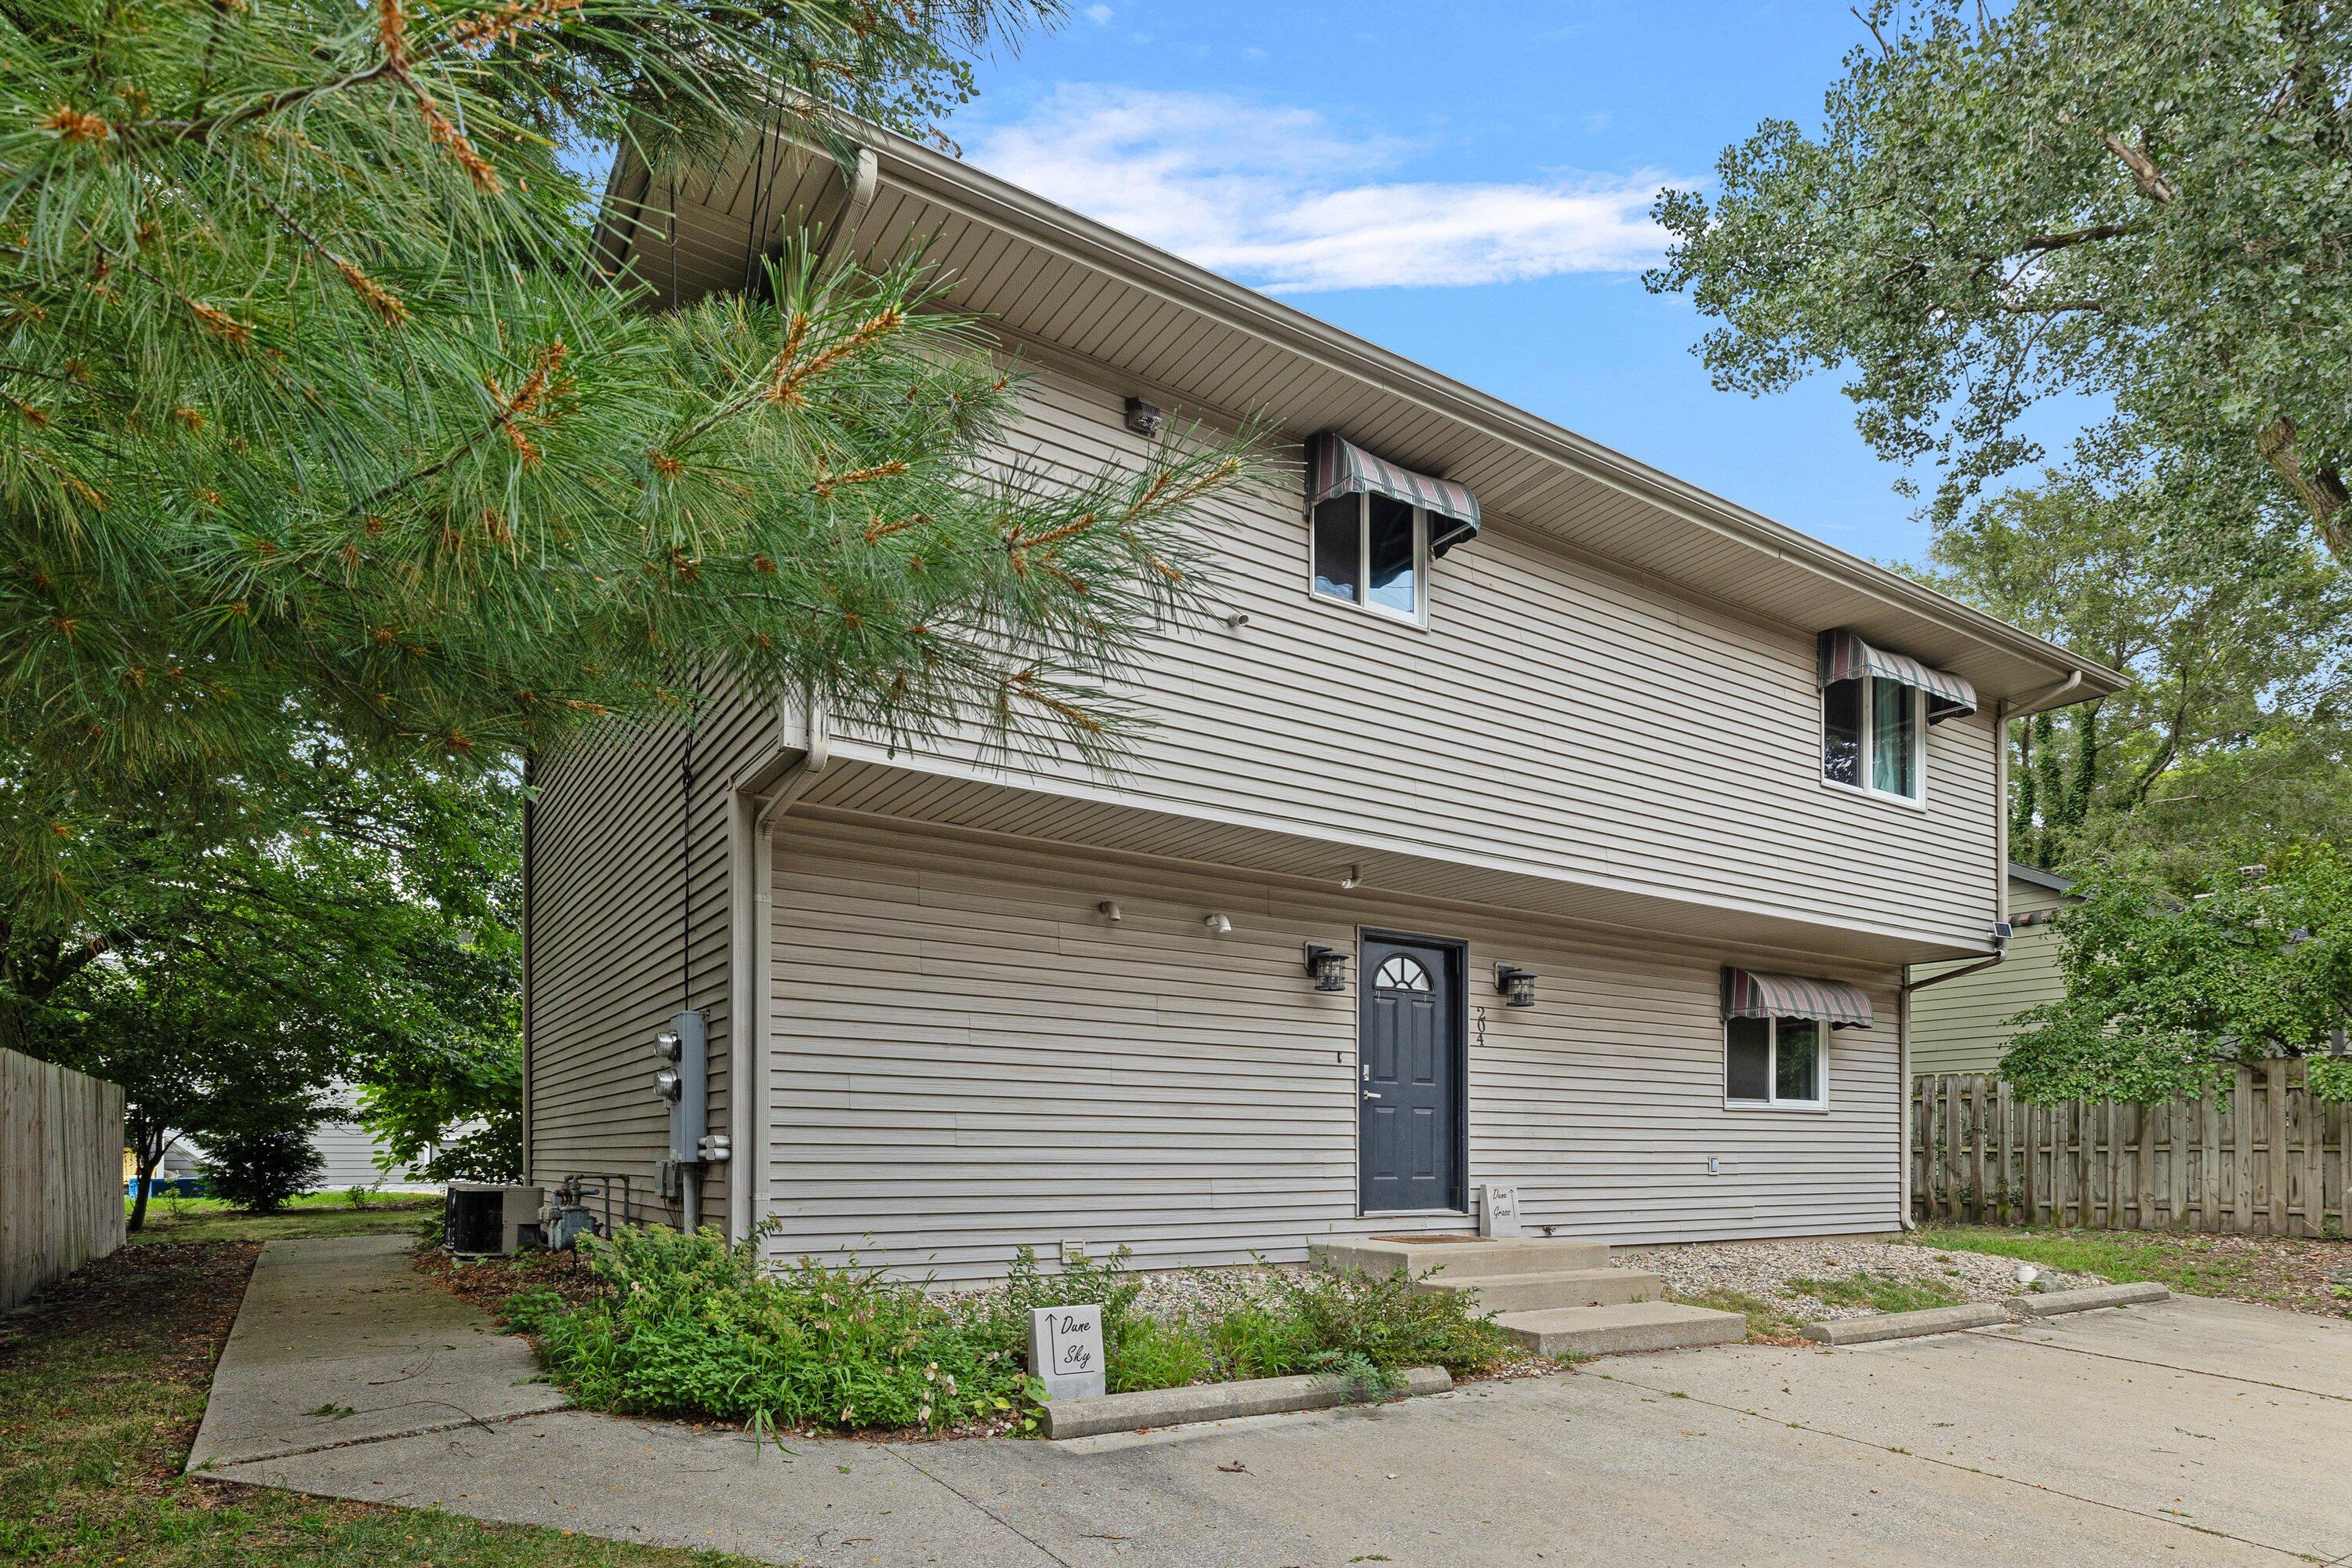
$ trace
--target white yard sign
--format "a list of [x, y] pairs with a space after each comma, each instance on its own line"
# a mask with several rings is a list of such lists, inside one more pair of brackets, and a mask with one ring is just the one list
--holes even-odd
[[1090, 1305], [1033, 1309], [1030, 1339], [1030, 1368], [1045, 1383], [1047, 1401], [1103, 1396], [1108, 1392], [1100, 1306]]
[[1523, 1235], [1516, 1185], [1490, 1184], [1483, 1186], [1479, 1222], [1480, 1235], [1489, 1237], [1516, 1237]]

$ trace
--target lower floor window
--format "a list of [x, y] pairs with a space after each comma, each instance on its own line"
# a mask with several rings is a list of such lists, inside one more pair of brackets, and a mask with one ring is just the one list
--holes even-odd
[[1816, 1019], [1738, 1017], [1726, 1020], [1725, 1098], [1735, 1102], [1766, 1105], [1820, 1106], [1823, 1101], [1822, 1047], [1822, 1026]]

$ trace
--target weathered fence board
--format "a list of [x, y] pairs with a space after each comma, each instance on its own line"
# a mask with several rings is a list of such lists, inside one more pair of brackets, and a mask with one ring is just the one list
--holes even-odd
[[15, 1306], [54, 1279], [121, 1246], [126, 1237], [122, 1163], [124, 1098], [120, 1086], [0, 1048], [0, 1310]]
[[1990, 1224], [2040, 1224], [2118, 1229], [2171, 1229], [2302, 1237], [2343, 1236], [2352, 1199], [2352, 1160], [2347, 1160], [2348, 1108], [2313, 1096], [2303, 1060], [2289, 1058], [2238, 1068], [2220, 1091], [2158, 1106], [2078, 1101], [2050, 1107], [2029, 1106], [2011, 1087], [1985, 1074], [1919, 1075], [1911, 1098], [1915, 1207], [1920, 1215]]

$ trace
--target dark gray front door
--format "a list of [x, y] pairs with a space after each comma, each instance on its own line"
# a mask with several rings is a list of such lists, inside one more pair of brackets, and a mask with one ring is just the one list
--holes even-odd
[[1462, 1093], [1460, 1043], [1462, 952], [1453, 944], [1367, 935], [1360, 953], [1360, 1130], [1361, 1208], [1366, 1212], [1462, 1208], [1459, 1179]]

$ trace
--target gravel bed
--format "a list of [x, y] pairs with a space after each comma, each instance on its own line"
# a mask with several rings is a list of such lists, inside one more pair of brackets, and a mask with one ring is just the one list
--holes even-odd
[[[1265, 1281], [1277, 1275], [1302, 1279], [1312, 1285], [1319, 1277], [1303, 1268], [1265, 1265], [1246, 1265], [1200, 1268], [1129, 1272], [1127, 1279], [1141, 1287], [1136, 1300], [1137, 1309], [1150, 1315], [1170, 1321], [1231, 1297], [1223, 1293], [1236, 1288], [1255, 1296]], [[947, 1301], [1000, 1295], [1003, 1286], [993, 1283], [977, 1286], [937, 1288], [931, 1292], [935, 1299]]]
[[[1789, 1286], [1790, 1279], [1843, 1279], [1858, 1273], [1889, 1277], [1908, 1284], [1939, 1286], [1963, 1301], [1991, 1300], [2021, 1293], [2015, 1259], [1856, 1237], [1691, 1244], [1619, 1251], [1612, 1255], [1612, 1265], [1657, 1272], [1675, 1296], [1696, 1297], [1712, 1290], [1733, 1290], [1780, 1307], [1804, 1321], [1873, 1315], [1870, 1305], [1825, 1303]], [[2098, 1277], [2041, 1268], [2041, 1289], [2061, 1289], [2106, 1282]]]

